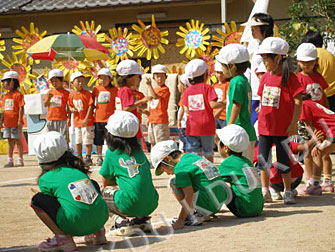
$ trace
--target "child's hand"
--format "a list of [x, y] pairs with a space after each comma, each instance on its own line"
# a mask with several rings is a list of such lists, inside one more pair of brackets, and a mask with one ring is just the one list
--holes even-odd
[[316, 146], [312, 149], [311, 153], [312, 157], [316, 158], [317, 157], [321, 154], [321, 150]]
[[69, 109], [71, 113], [75, 113], [79, 111], [74, 107], [70, 106], [69, 105]]
[[324, 139], [324, 133], [320, 130], [314, 130], [313, 135], [313, 139], [318, 142], [322, 142]]
[[48, 96], [49, 101], [54, 95], [53, 94], [49, 92], [48, 95]]
[[176, 222], [172, 224], [173, 229], [175, 230], [179, 229], [183, 229], [184, 227], [184, 221], [179, 219], [177, 220], [176, 221]]
[[148, 87], [152, 86], [151, 78], [146, 78], [146, 85], [150, 86]]
[[71, 118], [67, 118], [67, 126], [70, 127], [71, 125]]
[[256, 108], [255, 111], [257, 113], [259, 113], [261, 108], [260, 107], [260, 106]]
[[34, 193], [38, 193], [41, 192], [37, 189], [33, 188], [29, 189]]
[[83, 127], [87, 127], [88, 121], [89, 120], [83, 120], [81, 124], [82, 126]]
[[17, 128], [20, 128], [18, 129], [22, 128], [22, 121], [20, 119], [17, 124]]
[[177, 128], [180, 129], [181, 129], [181, 121], [178, 120], [177, 123]]

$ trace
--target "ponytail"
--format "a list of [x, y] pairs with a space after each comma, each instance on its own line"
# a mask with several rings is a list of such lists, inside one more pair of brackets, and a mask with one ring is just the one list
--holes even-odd
[[287, 57], [283, 55], [282, 58], [282, 78], [281, 85], [284, 87], [288, 86], [287, 85], [288, 80], [290, 75], [290, 71], [288, 59]]

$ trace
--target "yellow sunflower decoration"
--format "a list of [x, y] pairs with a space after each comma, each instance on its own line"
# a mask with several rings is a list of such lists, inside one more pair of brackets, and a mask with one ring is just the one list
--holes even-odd
[[219, 49], [217, 48], [216, 47], [213, 51], [212, 43], [209, 45], [208, 45], [205, 51], [200, 51], [196, 53], [196, 57], [205, 61], [208, 66], [209, 71], [208, 72], [209, 76], [208, 81], [209, 79], [209, 83], [216, 83], [217, 81], [217, 80], [214, 69], [215, 60], [214, 60], [216, 55], [219, 53]]
[[109, 68], [114, 77], [112, 84], [115, 85], [116, 81], [115, 77], [116, 75], [116, 70], [117, 64], [115, 60], [111, 59], [110, 59], [106, 61], [97, 61], [91, 62], [90, 66], [86, 68], [86, 69], [84, 73], [85, 76], [90, 77], [90, 79], [88, 82], [87, 86], [89, 87], [93, 85], [94, 86], [99, 84], [98, 81], [98, 73], [101, 68]]
[[208, 40], [210, 39], [210, 35], [206, 35], [209, 31], [208, 27], [204, 29], [204, 24], [202, 23], [200, 24], [199, 20], [194, 21], [192, 18], [191, 23], [187, 22], [186, 23], [186, 28], [181, 26], [179, 27], [180, 31], [177, 31], [176, 34], [181, 37], [177, 39], [176, 47], [184, 47], [180, 50], [180, 54], [185, 54], [188, 59], [193, 59], [196, 55], [197, 54], [201, 54], [201, 51], [206, 51], [206, 45], [210, 45], [209, 44]]
[[232, 20], [229, 27], [228, 23], [224, 23], [225, 31], [225, 32], [220, 29], [217, 29], [216, 31], [219, 35], [220, 36], [215, 35], [214, 34], [212, 38], [216, 41], [211, 43], [214, 46], [220, 47], [220, 48], [226, 45], [233, 43], [240, 43], [240, 39], [241, 39], [244, 28], [242, 25], [237, 31], [237, 26], [235, 22], [233, 21]]
[[137, 59], [137, 63], [142, 71], [144, 72], [142, 73], [147, 73], [150, 69], [150, 67], [148, 66], [144, 68], [142, 65], [142, 61], [139, 59]]
[[[47, 31], [43, 31], [42, 33], [39, 33], [39, 29], [35, 26], [33, 22], [31, 22], [30, 25], [29, 30], [27, 29], [23, 26], [21, 27], [22, 31], [18, 30], [14, 32], [21, 38], [13, 38], [13, 42], [17, 44], [18, 45], [14, 45], [13, 44], [12, 49], [16, 51], [14, 52], [16, 55], [21, 54], [27, 54], [27, 50], [33, 45], [44, 37], [47, 33]], [[31, 65], [34, 63], [33, 59], [29, 57], [28, 63]], [[36, 63], [39, 63], [39, 60], [35, 60], [35, 64]]]
[[105, 35], [105, 40], [108, 42], [103, 44], [103, 46], [107, 47], [113, 59], [114, 57], [116, 63], [122, 60], [128, 59], [128, 56], [133, 57], [134, 53], [133, 54], [134, 48], [134, 39], [132, 33], [128, 33], [128, 29], [126, 28], [122, 29], [120, 26], [117, 30], [115, 27], [111, 29], [109, 29], [109, 35], [111, 36]]
[[80, 26], [82, 27], [78, 27], [76, 24], [72, 30], [73, 33], [79, 36], [79, 35], [83, 35], [94, 38], [99, 42], [104, 42], [105, 40], [105, 34], [103, 33], [99, 33], [99, 32], [101, 29], [101, 25], [98, 25], [96, 28], [95, 25], [95, 21], [92, 20], [90, 24], [88, 21], [82, 22], [84, 21], [80, 21]]
[[53, 68], [57, 68], [62, 70], [64, 74], [64, 78], [67, 83], [70, 79], [71, 74], [77, 71], [79, 71], [84, 72], [86, 68], [90, 66], [90, 62], [86, 61], [66, 60], [68, 61], [63, 61], [55, 62], [52, 64]]
[[[6, 50], [5, 41], [6, 40], [0, 40], [0, 51], [5, 51]], [[0, 60], [4, 59], [4, 55], [3, 57], [2, 53], [0, 53]], [[0, 38], [2, 36], [1, 32], [0, 34]]]
[[146, 59], [149, 60], [153, 57], [155, 59], [159, 59], [159, 52], [163, 54], [166, 52], [162, 44], [168, 45], [169, 41], [165, 38], [169, 34], [167, 30], [165, 31], [160, 31], [157, 27], [155, 21], [154, 15], [152, 15], [152, 24], [147, 26], [139, 19], [137, 21], [139, 25], [133, 24], [132, 27], [139, 34], [134, 34], [134, 42], [136, 45], [134, 51], [138, 52], [137, 54], [140, 58], [146, 52]]

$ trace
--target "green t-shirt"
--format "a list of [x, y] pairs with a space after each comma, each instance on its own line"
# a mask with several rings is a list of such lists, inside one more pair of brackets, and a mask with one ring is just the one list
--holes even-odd
[[76, 169], [67, 167], [61, 167], [47, 172], [41, 176], [38, 182], [41, 192], [50, 196], [56, 197], [61, 206], [57, 214], [57, 224], [61, 230], [70, 235], [75, 236], [81, 236], [91, 234], [96, 232], [102, 228], [108, 219], [108, 208], [106, 203], [97, 191], [88, 176], [82, 172]]
[[116, 182], [120, 189], [115, 194], [114, 200], [116, 205], [122, 212], [130, 217], [144, 217], [149, 215], [158, 207], [158, 193], [154, 187], [150, 170], [150, 165], [145, 155], [142, 150], [136, 151], [131, 157], [124, 153], [117, 150], [112, 151], [108, 149], [102, 166], [99, 172], [103, 177], [111, 179], [115, 178]]
[[231, 116], [231, 112], [234, 101], [241, 105], [241, 110], [236, 120], [235, 124], [236, 124], [244, 128], [248, 134], [249, 138], [249, 141], [256, 141], [256, 135], [255, 130], [251, 122], [250, 116], [249, 103], [249, 92], [251, 95], [251, 88], [246, 77], [243, 75], [238, 75], [231, 79], [230, 84], [228, 89], [227, 100], [227, 124], [229, 121]]
[[190, 186], [192, 186], [195, 194], [194, 197], [194, 206], [197, 210], [203, 214], [208, 216], [217, 213], [221, 208], [227, 198], [226, 186], [221, 177], [217, 168], [211, 162], [206, 159], [195, 154], [189, 153], [185, 153], [180, 159], [180, 160], [174, 168], [175, 178], [175, 187], [180, 188]]
[[236, 196], [235, 200], [235, 204], [237, 211], [237, 217], [249, 217], [258, 216], [262, 212], [263, 208], [264, 202], [261, 189], [261, 182], [256, 170], [248, 159], [244, 157], [240, 157], [233, 155], [231, 155], [223, 161], [219, 167], [219, 171], [224, 181], [225, 181], [231, 184], [231, 188]]

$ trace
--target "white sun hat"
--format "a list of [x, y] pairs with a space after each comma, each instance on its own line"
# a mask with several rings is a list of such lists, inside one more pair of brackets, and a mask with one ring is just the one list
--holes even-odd
[[160, 64], [156, 64], [158, 65], [153, 66], [151, 72], [152, 74], [157, 73], [166, 73], [166, 71], [167, 71], [165, 66]]
[[51, 132], [46, 132], [38, 136], [34, 141], [34, 151], [37, 158], [40, 164], [44, 164], [49, 163], [56, 161], [68, 150], [68, 146], [66, 141], [64, 137], [61, 133], [54, 131], [49, 131]]
[[219, 72], [223, 72], [222, 68], [222, 64], [220, 62], [216, 61], [214, 65], [214, 71]]
[[112, 79], [113, 79], [113, 75], [110, 70], [109, 68], [101, 68], [98, 73], [98, 77], [100, 75], [104, 75], [108, 76]]
[[4, 81], [2, 80], [11, 79], [18, 79], [19, 77], [17, 72], [15, 71], [11, 71], [13, 70], [5, 72], [1, 80]]
[[111, 135], [120, 137], [125, 138], [130, 138], [135, 137], [138, 131], [139, 125], [137, 117], [132, 113], [131, 112], [123, 111], [115, 111], [115, 113], [109, 117], [107, 124], [105, 127]]
[[50, 80], [54, 77], [58, 77], [62, 78], [64, 77], [63, 72], [62, 70], [58, 69], [53, 69], [49, 71], [48, 78]]
[[80, 77], [84, 77], [83, 73], [78, 71], [73, 73], [72, 73], [70, 78], [70, 82], [73, 82], [76, 78]]
[[118, 74], [118, 75], [123, 76], [138, 74], [140, 74], [142, 75], [143, 73], [140, 68], [138, 64], [133, 60], [124, 60], [118, 63], [116, 70]]
[[284, 40], [278, 37], [267, 37], [269, 38], [265, 38], [260, 45], [258, 50], [257, 50], [256, 54], [274, 54], [285, 55], [288, 53], [289, 49], [289, 44]]
[[236, 64], [245, 62], [249, 61], [250, 57], [247, 48], [240, 44], [234, 43], [225, 46], [220, 50], [218, 55], [216, 55], [216, 59], [219, 63], [227, 65], [231, 63], [235, 63]]
[[208, 69], [208, 67], [204, 60], [198, 59], [194, 59], [187, 63], [187, 64], [185, 67], [185, 74], [187, 78], [192, 79], [196, 77], [198, 77], [204, 74]]
[[315, 46], [311, 43], [301, 43], [297, 49], [296, 54], [296, 56], [298, 61], [309, 61], [316, 60], [317, 58], [317, 50]]
[[186, 75], [187, 74], [183, 74], [181, 75], [180, 76], [180, 80], [183, 85], [189, 86], [190, 84], [188, 79]]
[[258, 20], [256, 17], [252, 17], [249, 21], [246, 22], [241, 24], [241, 26], [258, 26], [265, 25], [269, 25], [269, 23], [262, 21]]
[[216, 132], [220, 140], [224, 145], [228, 146], [229, 149], [235, 152], [240, 153], [244, 151], [248, 148], [249, 142], [249, 137], [247, 133], [241, 126], [235, 124], [231, 124], [221, 129], [217, 129]]
[[168, 155], [174, 151], [178, 150], [178, 147], [175, 141], [171, 140], [165, 140], [167, 141], [163, 141], [159, 142], [152, 148], [150, 153], [151, 157], [151, 161], [153, 166], [155, 170], [155, 175], [158, 176], [162, 174], [163, 172], [157, 170], [157, 169], [159, 165], [162, 161], [164, 157]]

